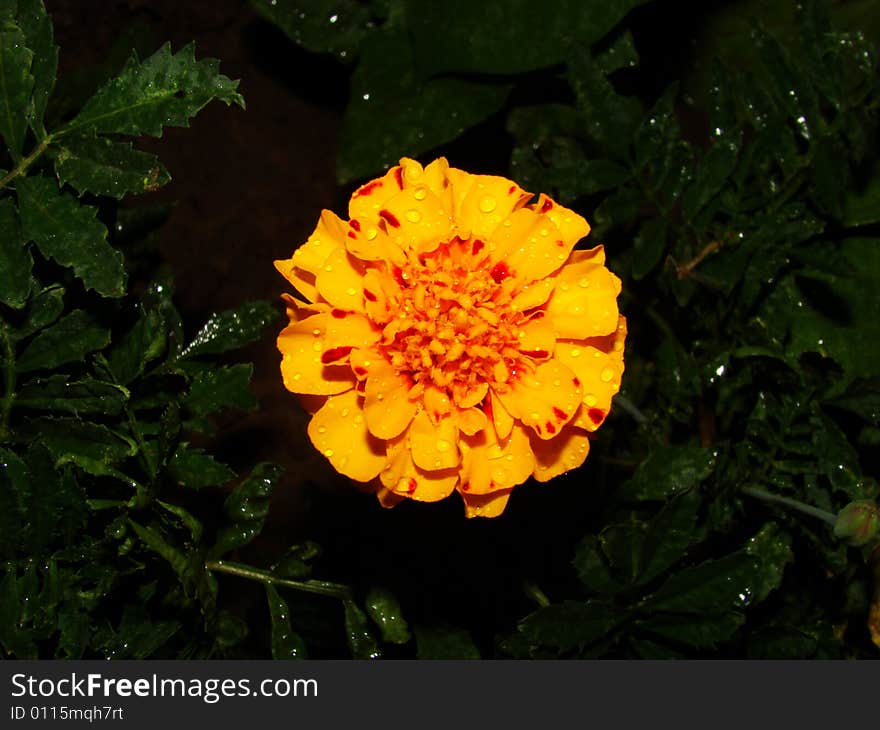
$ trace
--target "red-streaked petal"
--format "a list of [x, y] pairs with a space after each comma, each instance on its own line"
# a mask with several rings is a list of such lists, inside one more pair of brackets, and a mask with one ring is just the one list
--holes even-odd
[[379, 438], [388, 439], [398, 436], [409, 426], [418, 408], [418, 404], [408, 399], [407, 395], [411, 384], [400, 376], [388, 362], [381, 358], [370, 365], [366, 381], [364, 410], [370, 432]]
[[575, 379], [574, 373], [566, 366], [556, 359], [552, 359], [537, 366], [533, 373], [524, 373], [512, 382], [506, 392], [499, 392], [498, 396], [504, 406], [512, 416], [533, 429], [543, 439], [553, 438], [574, 415], [580, 404], [583, 391], [581, 386], [574, 383]]

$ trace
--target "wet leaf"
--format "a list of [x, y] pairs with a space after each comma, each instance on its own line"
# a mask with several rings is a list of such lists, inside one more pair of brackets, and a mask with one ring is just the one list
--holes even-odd
[[567, 601], [538, 609], [520, 622], [516, 629], [531, 646], [551, 649], [562, 654], [581, 651], [585, 647], [605, 637], [622, 618], [602, 603]]
[[352, 601], [346, 598], [343, 602], [345, 629], [349, 648], [353, 659], [377, 659], [382, 656], [377, 643], [370, 630], [367, 615]]
[[63, 297], [64, 289], [59, 285], [54, 285], [32, 294], [25, 311], [26, 316], [19, 328], [13, 331], [14, 338], [18, 340], [23, 339], [53, 323], [64, 309]]
[[28, 47], [25, 35], [21, 28], [13, 22], [6, 20], [0, 28], [0, 132], [15, 161], [21, 159], [25, 135], [27, 128], [27, 117], [21, 112], [28, 108], [34, 81], [31, 71], [33, 53]]
[[130, 143], [113, 141], [104, 137], [71, 137], [64, 139], [63, 144], [55, 153], [55, 170], [60, 182], [69, 184], [82, 194], [86, 192], [113, 197], [119, 199], [129, 193], [151, 192], [168, 183], [171, 179], [169, 173], [154, 155], [133, 148]]
[[16, 402], [17, 407], [68, 413], [73, 415], [102, 413], [111, 415], [120, 413], [128, 400], [128, 391], [119, 385], [89, 378], [74, 380], [65, 375], [57, 374], [44, 379], [37, 379], [29, 382], [20, 389]]
[[211, 354], [217, 354], [241, 347], [259, 338], [268, 326], [278, 319], [278, 313], [272, 305], [263, 301], [244, 303], [236, 309], [222, 312], [212, 316], [180, 354], [180, 358], [189, 358]]
[[279, 577], [297, 579], [306, 578], [311, 575], [312, 569], [310, 563], [321, 555], [321, 548], [317, 543], [309, 541], [292, 545], [277, 563], [272, 566], [272, 572]]
[[715, 463], [715, 454], [709, 450], [694, 446], [677, 446], [657, 445], [651, 453], [641, 464], [633, 476], [621, 489], [621, 497], [630, 500], [662, 500], [691, 489], [712, 473]]
[[14, 452], [6, 448], [0, 447], [0, 557], [9, 560], [14, 558], [18, 548], [21, 528], [25, 521], [25, 517], [29, 504], [31, 476], [25, 462]]
[[71, 312], [50, 328], [43, 331], [32, 340], [22, 353], [16, 364], [18, 372], [25, 373], [40, 369], [52, 369], [69, 362], [81, 362], [87, 354], [104, 347], [110, 342], [110, 332], [96, 323], [86, 311], [77, 309]]
[[132, 328], [110, 351], [108, 359], [110, 369], [118, 383], [127, 384], [143, 373], [146, 365], [163, 354], [166, 344], [166, 336], [163, 317], [157, 309], [148, 309], [141, 307], [139, 319]]
[[644, 223], [634, 241], [632, 264], [632, 274], [635, 279], [643, 279], [660, 262], [666, 249], [667, 237], [667, 224], [665, 219], [661, 217], [650, 219]]
[[18, 0], [18, 22], [25, 36], [27, 46], [33, 53], [31, 72], [34, 81], [30, 101], [27, 110], [28, 122], [39, 140], [45, 136], [43, 120], [49, 97], [54, 87], [58, 61], [58, 48], [54, 43], [52, 22], [45, 9], [42, 0]]
[[40, 417], [27, 420], [27, 429], [38, 434], [49, 450], [55, 462], [70, 462], [76, 464], [80, 456], [96, 462], [117, 463], [138, 452], [134, 441], [120, 433], [100, 424], [69, 417]]
[[28, 240], [34, 241], [43, 254], [64, 266], [71, 267], [87, 288], [109, 297], [118, 297], [124, 295], [125, 277], [122, 255], [107, 244], [107, 230], [96, 218], [97, 209], [80, 203], [70, 195], [61, 192], [53, 181], [42, 176], [33, 176], [17, 180], [16, 188], [18, 195], [23, 235]]
[[689, 614], [658, 613], [643, 621], [638, 622], [639, 628], [661, 637], [702, 649], [714, 649], [717, 645], [730, 639], [737, 630], [745, 621], [745, 615], [731, 611], [717, 614], [709, 613], [697, 616]]
[[211, 486], [218, 486], [224, 484], [235, 477], [235, 473], [225, 465], [215, 460], [213, 456], [207, 454], [201, 449], [189, 446], [185, 443], [180, 445], [167, 466], [170, 476], [182, 486], [195, 489]]
[[16, 309], [21, 309], [27, 301], [31, 287], [31, 269], [34, 262], [22, 236], [14, 204], [10, 198], [0, 199], [0, 302]]
[[236, 91], [238, 83], [218, 73], [219, 62], [215, 59], [196, 60], [192, 43], [186, 46], [173, 55], [168, 42], [143, 62], [132, 56], [119, 74], [98, 90], [75, 117], [58, 132], [68, 135], [75, 131], [82, 134], [102, 133], [161, 136], [164, 126], [188, 126], [190, 118], [214, 99], [244, 107], [244, 100]]
[[250, 389], [250, 382], [253, 371], [253, 365], [243, 363], [224, 367], [198, 368], [193, 376], [188, 394], [183, 400], [184, 405], [196, 416], [202, 416], [219, 411], [223, 408], [232, 407], [251, 411], [256, 405], [256, 400]]
[[214, 558], [219, 557], [233, 549], [248, 544], [262, 529], [268, 511], [270, 496], [283, 471], [275, 464], [263, 463], [256, 466], [248, 477], [234, 489], [224, 503], [224, 508], [230, 524], [222, 529], [209, 555]]
[[292, 630], [289, 611], [286, 601], [282, 598], [274, 586], [267, 583], [265, 588], [270, 615], [271, 627], [271, 645], [272, 657], [277, 660], [286, 659], [303, 659], [307, 658], [306, 646], [301, 637]]
[[408, 626], [402, 615], [401, 607], [396, 597], [389, 590], [373, 586], [367, 594], [365, 607], [369, 616], [380, 629], [384, 641], [399, 644], [406, 644], [411, 638]]

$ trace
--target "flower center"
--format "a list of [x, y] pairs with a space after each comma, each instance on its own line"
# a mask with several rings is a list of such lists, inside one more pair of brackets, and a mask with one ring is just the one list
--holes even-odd
[[503, 262], [490, 267], [486, 256], [479, 257], [484, 245], [480, 240], [463, 241], [457, 238], [430, 253], [416, 257], [393, 271], [402, 292], [397, 316], [384, 329], [381, 349], [392, 365], [416, 384], [433, 385], [452, 394], [455, 401], [462, 405], [462, 400], [482, 400], [487, 384], [502, 390], [521, 367], [521, 354], [518, 349], [518, 338], [525, 316], [511, 307], [510, 289], [502, 284], [510, 275]]

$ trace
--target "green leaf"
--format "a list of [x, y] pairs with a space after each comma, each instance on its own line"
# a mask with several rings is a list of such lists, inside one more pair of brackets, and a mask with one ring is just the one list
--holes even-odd
[[265, 588], [269, 608], [271, 624], [271, 645], [272, 657], [277, 660], [288, 659], [307, 659], [307, 653], [305, 644], [301, 637], [292, 630], [289, 610], [286, 602], [280, 595], [273, 585], [266, 583]]
[[233, 490], [224, 503], [224, 509], [231, 523], [220, 532], [215, 545], [209, 554], [213, 558], [219, 557], [233, 549], [250, 543], [262, 529], [268, 511], [270, 496], [282, 473], [281, 467], [268, 463], [261, 463], [255, 467], [249, 476]]
[[295, 4], [270, 0], [251, 0], [251, 4], [259, 15], [277, 26], [293, 41], [309, 51], [332, 53], [342, 61], [353, 61], [363, 39], [374, 29], [376, 19], [374, 15], [378, 3], [365, 3], [358, 0], [336, 0], [330, 4], [325, 0], [300, 0]]
[[0, 199], [0, 302], [16, 309], [21, 309], [27, 301], [31, 287], [31, 270], [33, 261], [22, 237], [19, 223], [14, 204], [10, 198]]
[[53, 323], [64, 309], [63, 295], [65, 290], [61, 286], [56, 284], [32, 294], [25, 312], [25, 318], [19, 328], [13, 332], [14, 338], [18, 340], [23, 339]]
[[613, 575], [606, 556], [598, 539], [592, 535], [588, 535], [581, 540], [577, 547], [572, 563], [580, 580], [590, 591], [601, 594], [612, 595], [624, 589], [627, 586]]
[[353, 75], [349, 103], [344, 116], [336, 175], [342, 184], [373, 175], [397, 163], [401, 157], [415, 157], [455, 138], [466, 129], [479, 123], [501, 108], [507, 97], [510, 86], [446, 77], [416, 83], [413, 71], [408, 37], [402, 29], [389, 28], [372, 35], [364, 42], [361, 59]]
[[109, 367], [116, 381], [123, 384], [128, 384], [144, 372], [145, 366], [150, 362], [163, 354], [166, 346], [166, 336], [162, 314], [158, 309], [151, 308], [147, 309], [141, 306], [139, 319], [132, 328], [111, 351], [108, 358]]
[[30, 419], [26, 422], [27, 429], [39, 435], [51, 453], [55, 462], [69, 462], [77, 464], [80, 456], [98, 462], [117, 463], [137, 452], [136, 444], [130, 439], [104, 425], [67, 417], [52, 418], [41, 417]]
[[322, 551], [317, 543], [310, 541], [306, 541], [291, 546], [280, 560], [272, 566], [272, 573], [280, 577], [297, 579], [306, 578], [313, 572], [310, 562], [320, 556]]
[[88, 378], [71, 381], [67, 375], [57, 374], [45, 379], [37, 379], [29, 382], [21, 388], [16, 399], [16, 406], [38, 410], [58, 411], [75, 415], [100, 413], [114, 415], [120, 413], [128, 400], [128, 392], [122, 387], [115, 384]]
[[712, 145], [701, 158], [692, 182], [682, 196], [682, 215], [688, 220], [693, 220], [696, 216], [722, 188], [736, 166], [741, 145], [741, 134], [737, 131], [724, 133], [720, 136], [714, 137]]
[[66, 134], [75, 131], [93, 133], [98, 132], [138, 136], [144, 134], [160, 137], [165, 126], [188, 126], [190, 118], [214, 99], [244, 107], [244, 100], [236, 91], [238, 83], [218, 73], [219, 63], [216, 59], [195, 60], [193, 44], [189, 44], [175, 54], [171, 53], [170, 44], [166, 43], [151, 56], [142, 62], [133, 56], [118, 75], [101, 88], [83, 107], [79, 114], [58, 132]]
[[117, 297], [124, 295], [125, 277], [122, 255], [106, 242], [107, 229], [96, 218], [97, 209], [80, 203], [70, 195], [61, 192], [53, 181], [42, 176], [33, 176], [18, 180], [16, 187], [18, 193], [23, 233], [26, 239], [34, 241], [44, 255], [53, 259], [63, 266], [70, 266], [86, 287], [104, 296]]
[[31, 71], [33, 53], [28, 47], [25, 35], [21, 28], [12, 22], [7, 21], [0, 24], [0, 132], [15, 161], [21, 160], [25, 135], [27, 128], [27, 117], [23, 112], [28, 108], [34, 81]]
[[702, 531], [697, 529], [696, 521], [701, 502], [700, 496], [694, 489], [674, 497], [648, 524], [640, 547], [638, 583], [644, 584], [661, 574], [681, 558], [689, 547], [702, 536]]
[[222, 463], [218, 462], [210, 455], [205, 453], [201, 450], [184, 443], [180, 445], [168, 464], [169, 475], [182, 486], [194, 489], [224, 484], [235, 477], [235, 473]]
[[524, 0], [509, 0], [504, 3], [475, 3], [464, 0], [450, 0], [440, 3], [427, 3], [406, 0], [407, 23], [412, 34], [418, 67], [425, 77], [452, 71], [481, 73], [514, 74], [555, 65], [565, 60], [570, 43], [588, 46], [603, 38], [632, 9], [646, 0], [552, 0], [538, 4]]
[[613, 629], [620, 619], [616, 612], [602, 604], [587, 602], [566, 601], [540, 608], [521, 621], [516, 630], [534, 647], [548, 648], [560, 653], [577, 652], [605, 637]]
[[46, 329], [34, 338], [22, 353], [17, 363], [17, 368], [20, 373], [24, 373], [39, 369], [52, 369], [70, 362], [81, 362], [87, 354], [105, 347], [110, 341], [110, 332], [96, 323], [85, 310], [74, 310], [50, 328]]
[[106, 659], [145, 659], [153, 657], [169, 640], [183, 628], [182, 622], [175, 620], [154, 620], [143, 605], [129, 605], [125, 607], [121, 621], [116, 632], [110, 631], [103, 637], [100, 646]]
[[253, 369], [251, 363], [242, 363], [230, 366], [203, 368], [198, 369], [191, 382], [189, 391], [182, 402], [195, 416], [203, 416], [227, 407], [251, 410], [256, 406], [256, 400], [249, 387]]
[[235, 310], [228, 310], [211, 316], [194, 338], [181, 352], [180, 358], [190, 358], [204, 355], [221, 353], [241, 347], [259, 338], [267, 327], [278, 319], [278, 313], [272, 305], [262, 300], [243, 304]]
[[133, 520], [129, 519], [128, 524], [143, 543], [151, 550], [167, 561], [178, 575], [184, 575], [188, 570], [189, 562], [185, 554], [167, 541], [155, 528], [143, 526]]
[[367, 615], [351, 600], [346, 598], [343, 602], [345, 630], [349, 648], [353, 659], [377, 659], [382, 656], [377, 642], [370, 630]]
[[69, 184], [81, 193], [89, 192], [119, 199], [129, 193], [153, 192], [170, 181], [170, 175], [155, 155], [134, 149], [130, 143], [113, 141], [104, 137], [70, 137], [57, 149], [55, 159], [55, 170], [60, 182]]
[[745, 615], [731, 611], [723, 613], [707, 613], [703, 615], [658, 613], [643, 621], [638, 622], [639, 628], [660, 636], [701, 649], [714, 649], [717, 644], [729, 640], [745, 620]]
[[480, 659], [481, 655], [469, 632], [463, 629], [446, 625], [427, 626], [423, 625], [416, 625], [414, 629], [416, 641], [418, 659], [447, 660], [451, 659], [462, 660]]
[[365, 606], [368, 614], [375, 624], [379, 627], [384, 641], [399, 644], [405, 644], [410, 640], [411, 636], [406, 622], [402, 615], [401, 607], [397, 599], [389, 590], [379, 587], [372, 587], [367, 594]]
[[754, 536], [747, 541], [744, 553], [760, 563], [761, 569], [755, 572], [753, 581], [748, 589], [747, 599], [750, 604], [756, 604], [762, 602], [774, 590], [781, 584], [785, 566], [795, 558], [791, 548], [791, 538], [789, 534], [782, 531], [775, 523], [768, 523]]
[[621, 489], [622, 498], [630, 500], [663, 500], [686, 491], [698, 484], [713, 471], [715, 463], [715, 452], [695, 446], [677, 446], [657, 445], [651, 453], [641, 464], [633, 476]]
[[0, 557], [9, 560], [13, 559], [19, 547], [19, 537], [29, 503], [31, 477], [27, 465], [16, 453], [0, 446]]
[[18, 13], [19, 23], [26, 37], [27, 45], [33, 52], [31, 71], [34, 81], [30, 104], [27, 111], [27, 117], [31, 127], [38, 139], [42, 140], [45, 136], [45, 130], [43, 126], [43, 119], [47, 104], [55, 83], [58, 61], [58, 48], [54, 43], [52, 22], [46, 11], [42, 0], [18, 0]]
[[6, 567], [6, 572], [0, 584], [0, 644], [7, 653], [17, 659], [37, 659], [37, 649], [27, 631], [20, 624], [21, 604], [19, 598], [18, 581], [14, 564], [10, 563]]
[[667, 221], [662, 217], [650, 219], [643, 224], [634, 240], [632, 264], [632, 274], [636, 280], [644, 278], [660, 262], [666, 249], [667, 239]]

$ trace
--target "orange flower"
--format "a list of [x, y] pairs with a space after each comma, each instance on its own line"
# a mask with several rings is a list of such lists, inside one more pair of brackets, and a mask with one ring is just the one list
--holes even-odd
[[531, 204], [531, 195], [506, 178], [471, 174], [451, 167], [443, 157], [425, 167], [407, 158], [381, 178], [361, 186], [350, 199], [348, 222], [325, 210], [310, 238], [287, 259], [274, 264], [307, 301], [284, 295], [290, 323], [277, 338], [284, 384], [291, 392], [318, 397], [303, 400], [313, 414], [308, 430], [311, 440], [339, 472], [374, 489], [383, 505], [390, 506], [405, 498], [437, 502], [457, 490], [464, 500], [467, 516], [499, 516], [513, 488], [532, 476], [541, 483], [582, 464], [589, 450], [589, 436], [606, 418], [624, 369], [625, 320], [618, 312], [619, 279], [604, 266], [604, 249], [572, 250], [591, 228], [583, 218], [542, 194]]

